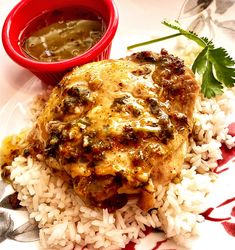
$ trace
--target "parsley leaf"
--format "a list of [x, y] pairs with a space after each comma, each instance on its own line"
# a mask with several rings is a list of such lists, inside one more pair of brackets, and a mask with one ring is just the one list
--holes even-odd
[[205, 71], [202, 76], [202, 81], [201, 90], [207, 98], [215, 97], [217, 95], [223, 93], [223, 88], [220, 82], [216, 80], [213, 74], [212, 64], [213, 63], [209, 62], [207, 64], [207, 68], [206, 66]]
[[180, 25], [178, 21], [165, 21], [161, 22], [166, 26], [170, 28], [178, 31], [178, 33], [141, 43], [128, 46], [128, 49], [131, 49], [140, 46], [169, 39], [177, 36], [182, 35], [195, 42], [203, 48], [203, 49], [196, 58], [192, 66], [193, 73], [198, 73], [202, 78], [201, 91], [205, 97], [210, 98], [223, 93], [223, 88], [226, 87], [230, 88], [234, 86], [235, 82], [235, 61], [229, 55], [227, 51], [223, 47], [215, 48], [215, 47], [212, 41], [205, 37], [200, 37], [195, 33], [191, 31], [184, 30]]
[[195, 60], [192, 66], [192, 69], [195, 74], [196, 72], [201, 75], [205, 72], [207, 64], [207, 55], [208, 49], [206, 46], [199, 54]]
[[226, 49], [220, 48], [216, 48], [218, 49], [213, 49], [208, 51], [208, 57], [209, 61], [213, 64], [213, 68], [215, 72], [215, 78], [229, 88], [234, 86], [235, 78], [235, 69], [230, 66], [233, 66], [235, 64], [234, 60], [229, 56], [225, 50]]

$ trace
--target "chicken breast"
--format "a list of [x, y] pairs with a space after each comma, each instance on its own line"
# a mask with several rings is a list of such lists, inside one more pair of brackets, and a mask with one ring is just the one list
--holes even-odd
[[188, 137], [192, 127], [192, 115], [199, 87], [191, 71], [185, 67], [182, 60], [162, 50], [160, 54], [149, 52], [136, 53], [124, 59], [116, 60], [106, 60], [92, 63], [76, 68], [63, 79], [53, 91], [45, 108], [38, 118], [36, 124], [29, 137], [30, 147], [29, 152], [36, 149], [42, 153], [48, 166], [65, 172], [70, 176], [75, 190], [81, 198], [91, 205], [108, 208], [114, 210], [123, 206], [127, 201], [129, 196], [133, 194], [139, 198], [139, 206], [146, 211], [153, 206], [155, 187], [159, 184], [165, 185], [170, 182], [180, 173], [187, 149]]

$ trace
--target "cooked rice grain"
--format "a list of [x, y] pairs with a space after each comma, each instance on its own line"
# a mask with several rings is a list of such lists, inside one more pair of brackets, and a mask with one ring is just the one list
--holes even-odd
[[[93, 209], [86, 207], [68, 184], [60, 177], [54, 177], [52, 172], [41, 162], [36, 161], [29, 165], [28, 162], [32, 162], [32, 159], [25, 159], [22, 157], [17, 157], [11, 167], [13, 186], [18, 193], [21, 204], [27, 208], [30, 214], [30, 218], [34, 219], [39, 223], [41, 243], [44, 248], [49, 248], [62, 249], [65, 245], [68, 249], [72, 249], [77, 245], [82, 246], [87, 245], [88, 249], [98, 248], [105, 249], [112, 246], [112, 249], [119, 249], [123, 247], [130, 241], [143, 237], [146, 227], [161, 228], [165, 231], [168, 237], [172, 237], [187, 233], [198, 232], [195, 228], [201, 219], [198, 213], [202, 212], [205, 197], [208, 192], [211, 181], [210, 175], [201, 175], [196, 173], [195, 169], [182, 170], [182, 182], [178, 184], [170, 184], [168, 189], [159, 187], [160, 190], [156, 199], [156, 209], [153, 209], [150, 213], [146, 213], [140, 210], [133, 200], [129, 202], [126, 206], [110, 215], [106, 209]], [[33, 187], [41, 186], [43, 192], [37, 192], [37, 188], [32, 192]], [[46, 179], [49, 185], [42, 185]], [[39, 174], [31, 174], [35, 172]]]

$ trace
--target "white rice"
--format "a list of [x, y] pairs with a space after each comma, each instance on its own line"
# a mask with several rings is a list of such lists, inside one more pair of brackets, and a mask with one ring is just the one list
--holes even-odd
[[[180, 244], [186, 245], [188, 239], [198, 235], [198, 224], [204, 220], [200, 213], [204, 211], [206, 198], [212, 187], [216, 176], [210, 171], [217, 166], [217, 160], [223, 158], [220, 148], [222, 143], [226, 144], [228, 148], [235, 147], [235, 138], [228, 135], [228, 126], [231, 121], [229, 117], [232, 112], [232, 104], [235, 100], [234, 90], [228, 90], [218, 98], [208, 100], [199, 96], [194, 113], [194, 126], [187, 155], [181, 175], [179, 183], [172, 183], [165, 187], [159, 185], [156, 191], [155, 208], [148, 213], [143, 212], [136, 204], [136, 200], [130, 200], [127, 205], [113, 213], [108, 213], [107, 209], [92, 209], [86, 206], [74, 192], [72, 188], [59, 176], [55, 176], [52, 172], [40, 159], [36, 160], [19, 156], [15, 159], [10, 167], [14, 189], [19, 193], [18, 197], [22, 205], [28, 209], [30, 217], [38, 222], [40, 230], [40, 239], [42, 247], [46, 249], [106, 249], [113, 250], [123, 248], [130, 241], [138, 242], [138, 239], [145, 236], [144, 232], [147, 227], [163, 229], [167, 237], [172, 237]], [[191, 57], [191, 54], [186, 56]]]

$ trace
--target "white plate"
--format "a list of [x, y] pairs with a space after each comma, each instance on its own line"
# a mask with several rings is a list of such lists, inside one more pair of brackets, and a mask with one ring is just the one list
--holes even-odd
[[[120, 13], [120, 21], [118, 30], [113, 43], [111, 58], [120, 58], [127, 54], [126, 47], [131, 44], [155, 37], [167, 34], [172, 34], [172, 31], [161, 25], [161, 21], [165, 18], [175, 19], [181, 16], [183, 24], [195, 26], [197, 31], [203, 28], [203, 32], [214, 39], [217, 44], [227, 48], [232, 54], [234, 52], [231, 45], [235, 38], [235, 34], [232, 30], [235, 26], [234, 14], [235, 8], [235, 0], [227, 0], [205, 1], [199, 7], [200, 0], [191, 0], [186, 1], [180, 0], [116, 0], [117, 5]], [[45, 87], [42, 83], [28, 71], [15, 64], [6, 54], [1, 43], [0, 45], [0, 141], [8, 134], [19, 131], [25, 124], [27, 115], [25, 109], [31, 98], [41, 91]], [[201, 224], [201, 234], [199, 238], [192, 243], [191, 249], [195, 250], [208, 249], [218, 250], [223, 249], [231, 250], [235, 248], [235, 237], [228, 234], [220, 222], [215, 222], [207, 221]], [[208, 207], [215, 207], [225, 200], [234, 197], [235, 184], [234, 180], [235, 172], [234, 162], [230, 162], [229, 166], [229, 170], [220, 174], [217, 185], [210, 196]], [[164, 235], [160, 233], [149, 234], [140, 244], [135, 246], [135, 250], [168, 249], [174, 249], [178, 250], [183, 249], [169, 241], [156, 245], [159, 242], [164, 239]], [[38, 249], [38, 242], [28, 243], [23, 243], [12, 240], [5, 240], [0, 245], [0, 249], [5, 250], [13, 248], [22, 249]], [[19, 0], [0, 1], [0, 27], [2, 26], [6, 16], [10, 10]], [[216, 217], [228, 217], [235, 206], [235, 201], [215, 210], [211, 216]], [[11, 215], [14, 222], [14, 228], [18, 227], [27, 220], [27, 213], [20, 211], [8, 211]], [[164, 42], [147, 47], [140, 48], [140, 50], [146, 49], [150, 49], [158, 51], [162, 46], [170, 50], [175, 43], [173, 40], [168, 42]], [[200, 11], [208, 2], [213, 2], [206, 10]], [[4, 195], [10, 192], [9, 186]], [[230, 222], [235, 222], [235, 218], [231, 218]], [[1, 212], [4, 209], [0, 209], [0, 221], [1, 219]], [[134, 249], [130, 245], [128, 249]], [[1, 184], [0, 186], [0, 197], [1, 195]], [[220, 28], [223, 26], [227, 28]]]

